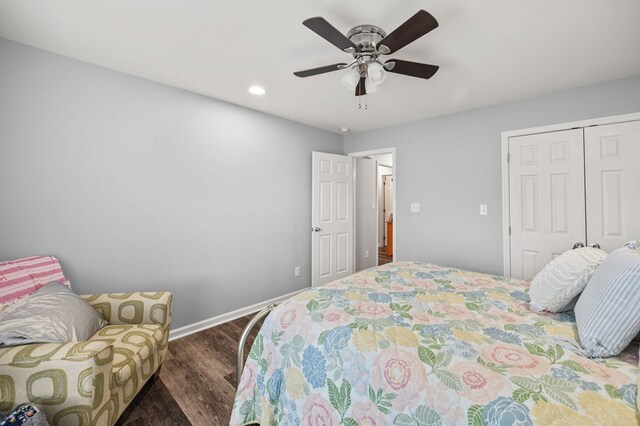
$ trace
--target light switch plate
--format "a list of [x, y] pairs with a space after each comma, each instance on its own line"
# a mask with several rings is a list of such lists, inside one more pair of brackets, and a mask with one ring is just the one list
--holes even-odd
[[410, 211], [413, 213], [417, 213], [420, 212], [420, 203], [411, 203]]
[[480, 207], [480, 215], [487, 215], [487, 205], [483, 204], [481, 204]]

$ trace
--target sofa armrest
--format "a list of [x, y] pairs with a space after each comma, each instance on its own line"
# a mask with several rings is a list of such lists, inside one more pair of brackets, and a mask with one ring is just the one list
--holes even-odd
[[171, 312], [172, 294], [169, 292], [140, 292], [85, 295], [80, 296], [102, 314], [107, 322], [111, 325], [144, 324], [156, 324], [161, 325], [164, 329], [168, 329], [171, 321]]
[[[80, 419], [92, 419], [105, 407], [111, 396], [110, 385], [114, 351], [113, 346], [104, 341], [84, 341], [82, 342], [33, 344], [4, 348], [0, 348], [0, 411], [10, 411], [17, 403], [30, 402], [43, 410], [52, 424]], [[68, 419], [63, 420], [66, 415]]]
[[4, 348], [0, 348], [0, 365], [12, 365], [17, 367], [28, 368], [35, 367], [44, 362], [62, 361], [83, 362], [98, 357], [98, 362], [102, 363], [100, 355], [105, 355], [105, 350], [111, 347], [107, 342], [87, 340], [89, 341], [61, 343], [45, 343], [14, 346]]

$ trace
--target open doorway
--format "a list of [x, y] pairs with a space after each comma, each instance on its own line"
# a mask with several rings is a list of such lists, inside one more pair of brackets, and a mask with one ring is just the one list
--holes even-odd
[[395, 148], [388, 148], [379, 150], [353, 153], [347, 154], [355, 158], [354, 189], [354, 250], [355, 270], [359, 271], [371, 267], [391, 262], [395, 259], [397, 241], [394, 237], [397, 220], [394, 213], [395, 205], [395, 172], [397, 168], [395, 161]]
[[393, 170], [392, 166], [387, 166], [378, 164], [378, 183], [382, 185], [379, 191], [379, 230], [379, 240], [378, 265], [382, 265], [393, 261], [393, 226], [394, 216], [393, 193]]

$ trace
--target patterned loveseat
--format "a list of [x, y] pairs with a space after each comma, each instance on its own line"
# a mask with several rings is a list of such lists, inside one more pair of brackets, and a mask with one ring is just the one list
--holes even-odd
[[41, 409], [52, 425], [113, 425], [146, 382], [158, 371], [166, 355], [171, 317], [172, 294], [168, 292], [141, 292], [137, 293], [102, 294], [81, 296], [103, 315], [108, 324], [89, 339], [82, 342], [37, 344], [0, 348], [0, 411], [10, 411], [19, 403], [29, 402]]

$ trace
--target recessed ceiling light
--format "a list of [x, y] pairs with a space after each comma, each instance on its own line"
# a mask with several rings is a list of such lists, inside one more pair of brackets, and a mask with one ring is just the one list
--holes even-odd
[[346, 127], [341, 127], [340, 130], [341, 132], [346, 133], [350, 132], [350, 128]]
[[264, 95], [266, 92], [267, 91], [263, 88], [259, 86], [252, 86], [248, 89], [251, 94], [256, 95]]

